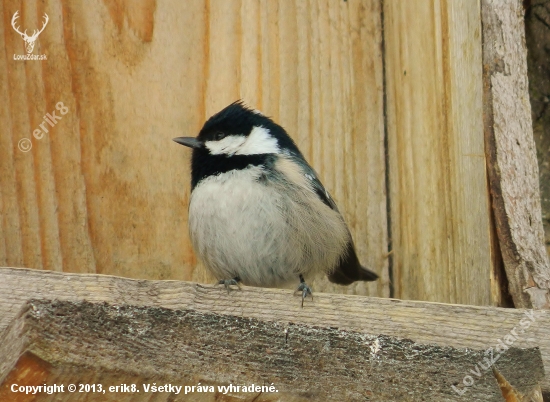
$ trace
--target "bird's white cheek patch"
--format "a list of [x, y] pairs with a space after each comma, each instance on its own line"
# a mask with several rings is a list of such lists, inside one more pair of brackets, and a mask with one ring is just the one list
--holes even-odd
[[206, 148], [209, 150], [211, 155], [215, 155], [224, 154], [231, 155], [235, 154], [247, 139], [247, 137], [240, 135], [232, 135], [226, 137], [221, 140], [217, 141], [206, 141], [205, 144]]
[[277, 154], [281, 152], [276, 139], [270, 135], [269, 129], [259, 126], [255, 126], [242, 146], [237, 151], [235, 154], [242, 155], [269, 154]]

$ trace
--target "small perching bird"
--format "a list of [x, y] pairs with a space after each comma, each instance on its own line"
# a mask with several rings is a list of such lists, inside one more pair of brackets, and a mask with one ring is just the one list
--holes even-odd
[[189, 208], [190, 237], [195, 251], [206, 266], [225, 286], [242, 284], [256, 286], [275, 287], [299, 279], [298, 291], [302, 292], [302, 303], [311, 290], [303, 278], [321, 272], [325, 273], [331, 282], [344, 285], [359, 281], [375, 281], [379, 276], [359, 264], [350, 232], [335, 203], [286, 131], [269, 118], [238, 101], [229, 105], [206, 122], [197, 137], [174, 137], [175, 142], [193, 148], [191, 183], [192, 190]]

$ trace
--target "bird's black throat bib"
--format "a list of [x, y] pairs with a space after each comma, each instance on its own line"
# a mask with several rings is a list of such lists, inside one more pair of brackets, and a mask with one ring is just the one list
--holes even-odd
[[191, 185], [193, 190], [199, 182], [210, 176], [214, 176], [234, 170], [242, 170], [250, 166], [263, 166], [270, 167], [276, 162], [276, 156], [272, 154], [242, 155], [235, 155], [231, 156], [223, 155], [210, 155], [207, 150], [199, 149], [193, 150], [191, 168], [192, 166], [192, 172]]

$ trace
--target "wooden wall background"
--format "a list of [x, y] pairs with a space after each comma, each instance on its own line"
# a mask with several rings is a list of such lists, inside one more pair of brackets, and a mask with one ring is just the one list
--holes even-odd
[[[378, 283], [340, 287], [317, 281], [314, 290], [481, 305], [502, 304], [499, 284], [500, 266], [494, 250], [483, 146], [480, 6], [478, 1], [324, 0], [173, 0], [37, 1], [5, 0], [0, 3], [0, 212], [0, 266], [109, 274], [136, 278], [214, 281], [194, 258], [187, 232], [187, 209], [189, 194], [189, 151], [170, 141], [175, 136], [196, 134], [206, 118], [239, 97], [281, 123], [293, 136], [338, 203], [352, 231], [361, 261], [382, 275]], [[35, 45], [34, 54], [47, 54], [48, 61], [14, 61], [12, 55], [25, 53], [23, 40], [10, 26], [12, 15], [19, 10], [22, 29], [40, 27], [44, 12], [51, 18]], [[70, 110], [40, 141], [31, 136], [59, 101]], [[21, 153], [17, 142], [24, 137], [32, 139], [32, 150]]]
[[384, 14], [387, 76], [387, 122], [390, 181], [391, 229], [394, 252], [393, 267], [395, 274], [396, 293], [405, 298], [416, 298], [421, 293], [424, 300], [483, 305], [501, 301], [500, 290], [492, 272], [497, 268], [492, 260], [489, 193], [485, 168], [482, 97], [482, 49], [480, 4], [476, 1], [396, 1], [385, 2]]

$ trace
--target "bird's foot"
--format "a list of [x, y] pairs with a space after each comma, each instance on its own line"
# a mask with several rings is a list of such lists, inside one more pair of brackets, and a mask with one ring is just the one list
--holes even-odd
[[311, 288], [306, 284], [302, 274], [299, 275], [300, 280], [300, 284], [294, 293], [300, 292], [302, 293], [302, 297], [301, 306], [303, 308], [304, 299], [306, 298], [309, 293], [313, 301], [313, 297]]
[[241, 280], [239, 276], [237, 276], [231, 279], [225, 279], [219, 280], [218, 285], [224, 285], [224, 286], [228, 293], [232, 290], [231, 286], [236, 286], [240, 291], [241, 289], [239, 282], [241, 282]]

